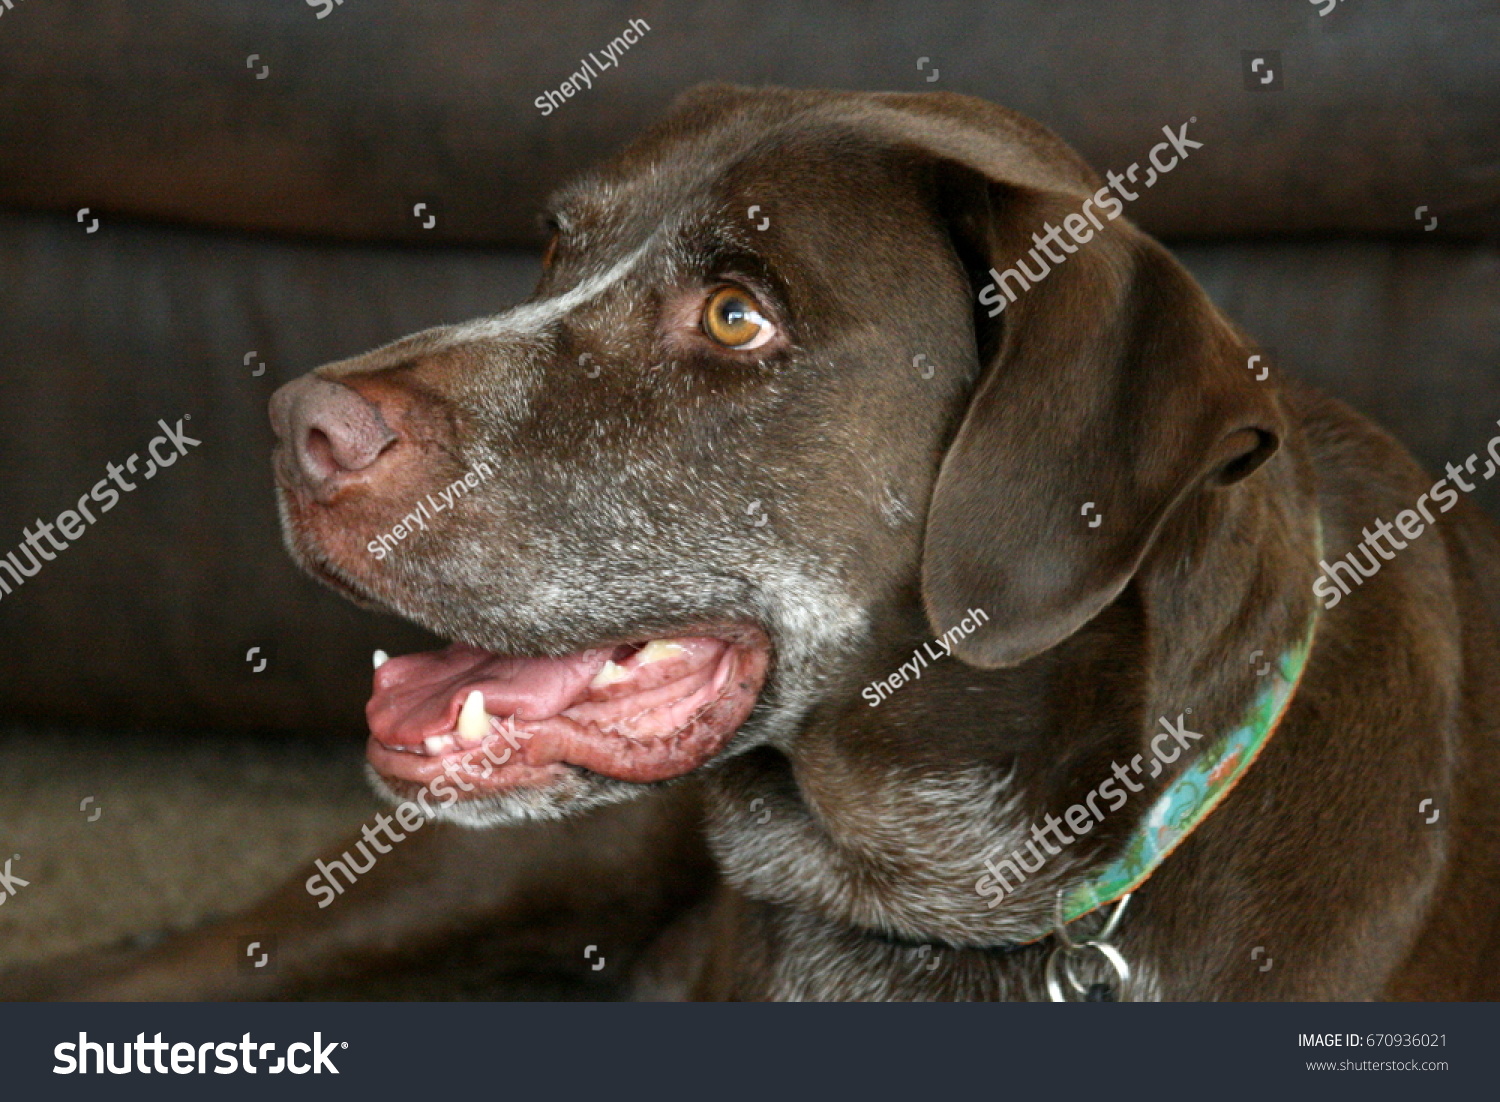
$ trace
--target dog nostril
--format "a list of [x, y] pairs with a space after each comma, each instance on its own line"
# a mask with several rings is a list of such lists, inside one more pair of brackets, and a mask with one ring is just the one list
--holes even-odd
[[304, 444], [305, 457], [327, 477], [343, 472], [356, 472], [369, 468], [396, 443], [395, 435], [369, 431], [355, 433], [345, 432], [332, 436], [322, 428], [314, 426], [309, 428]]
[[381, 407], [351, 387], [313, 376], [291, 383], [273, 399], [272, 420], [283, 440], [291, 446], [296, 472], [320, 500], [336, 493], [345, 476], [367, 470], [399, 441], [398, 435], [387, 426]]
[[332, 445], [327, 435], [321, 429], [311, 428], [304, 443], [305, 460], [314, 473], [327, 477], [335, 474], [342, 468], [333, 453]]
[[396, 442], [396, 436], [386, 426], [377, 408], [350, 390], [348, 398], [339, 398], [331, 404], [315, 405], [305, 423], [303, 443], [304, 454], [326, 470], [321, 473], [356, 472], [368, 468]]
[[356, 395], [355, 399], [367, 407], [362, 409], [351, 407], [316, 411], [305, 431], [302, 451], [315, 476], [327, 478], [343, 473], [353, 473], [369, 468], [396, 443], [397, 437], [385, 425], [377, 409]]

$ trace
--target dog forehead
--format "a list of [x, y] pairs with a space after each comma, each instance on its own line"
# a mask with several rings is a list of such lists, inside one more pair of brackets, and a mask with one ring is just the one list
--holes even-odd
[[838, 191], [827, 186], [834, 179], [862, 175], [885, 152], [914, 149], [908, 135], [896, 135], [862, 109], [866, 104], [822, 93], [712, 88], [687, 94], [664, 118], [613, 155], [556, 191], [549, 204], [565, 230], [595, 245], [611, 241], [623, 245], [670, 221], [689, 228], [713, 215], [727, 215], [735, 229], [750, 221], [760, 230], [767, 215], [749, 210], [759, 199], [763, 208], [773, 200], [796, 200], [805, 207], [837, 209]]
[[735, 164], [767, 153], [783, 163], [822, 147], [848, 157], [864, 151], [895, 150], [963, 164], [993, 179], [1033, 189], [1088, 195], [1103, 183], [1080, 156], [1045, 127], [1013, 111], [973, 97], [952, 93], [882, 93], [705, 85], [684, 92], [662, 118], [596, 169], [597, 179], [638, 184], [649, 176], [678, 188], [696, 179], [721, 177]]
[[712, 156], [683, 149], [664, 151], [663, 158], [625, 172], [603, 167], [578, 178], [554, 195], [549, 205], [563, 233], [576, 245], [593, 249], [611, 246], [624, 253], [652, 237], [660, 246], [670, 246], [675, 239], [699, 233], [710, 226], [730, 226], [728, 202], [739, 194], [754, 191], [759, 183], [772, 184], [777, 177], [777, 161], [768, 149], [735, 157], [722, 149]]
[[[648, 161], [632, 160], [630, 174], [605, 169], [581, 178], [559, 193], [554, 209], [565, 243], [557, 287], [583, 288], [589, 309], [658, 288], [723, 274], [720, 268], [747, 276], [795, 273], [794, 282], [805, 289], [850, 276], [849, 263], [897, 248], [908, 250], [917, 247], [924, 191], [879, 142], [860, 147], [845, 133], [836, 141], [796, 129], [731, 143], [718, 142], [709, 154], [700, 155], [698, 143], [682, 137]], [[879, 230], [879, 243], [865, 235], [865, 229]]]

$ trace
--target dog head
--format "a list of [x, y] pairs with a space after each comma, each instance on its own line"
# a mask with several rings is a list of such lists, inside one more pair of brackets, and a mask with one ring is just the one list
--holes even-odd
[[949, 634], [975, 608], [986, 618], [953, 646], [959, 659], [986, 668], [1020, 663], [1068, 637], [1121, 593], [1172, 511], [1193, 491], [1243, 478], [1274, 450], [1280, 427], [1274, 400], [1243, 371], [1242, 345], [1163, 249], [1100, 207], [1049, 273], [1011, 300], [992, 286], [1047, 226], [1060, 226], [1102, 192], [1094, 174], [1050, 132], [1002, 109], [963, 96], [792, 92], [698, 89], [619, 155], [556, 195], [544, 272], [532, 298], [503, 316], [427, 331], [311, 373], [272, 398], [279, 500], [288, 547], [305, 569], [355, 600], [392, 610], [456, 642], [441, 654], [405, 656], [378, 669], [369, 710], [371, 767], [391, 794], [408, 797], [430, 786], [451, 818], [477, 825], [558, 814], [622, 798], [763, 744], [786, 746], [869, 644], [874, 610], [904, 603], [924, 608], [934, 634]]

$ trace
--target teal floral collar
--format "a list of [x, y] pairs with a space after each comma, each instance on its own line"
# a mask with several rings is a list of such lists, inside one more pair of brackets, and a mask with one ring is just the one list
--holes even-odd
[[1267, 673], [1270, 680], [1257, 694], [1240, 726], [1208, 745], [1190, 765], [1160, 795], [1121, 854], [1091, 878], [1063, 897], [1060, 908], [1062, 921], [1068, 924], [1124, 897], [1142, 885], [1190, 833], [1213, 812], [1257, 758], [1278, 727], [1287, 710], [1304, 673], [1317, 628], [1316, 612], [1303, 639], [1286, 651]]

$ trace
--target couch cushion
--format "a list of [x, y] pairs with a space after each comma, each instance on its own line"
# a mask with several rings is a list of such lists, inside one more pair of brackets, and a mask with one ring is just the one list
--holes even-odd
[[[1500, 230], [1500, 66], [1494, 63], [1500, 8], [1486, 0], [1362, 0], [1340, 4], [1325, 19], [1311, 3], [1250, 4], [1241, 0], [964, 3], [905, 0], [815, 7], [791, 0], [577, 5], [562, 19], [554, 7], [469, 0], [358, 0], [349, 4], [212, 0], [27, 2], [5, 14], [0, 35], [0, 149], [13, 151], [0, 177], [0, 204], [332, 236], [535, 245], [537, 209], [554, 185], [624, 143], [684, 89], [704, 81], [974, 94], [1015, 108], [1054, 127], [1102, 171], [1142, 163], [1165, 125], [1184, 125], [1205, 146], [1132, 206], [1131, 216], [1155, 233], [1179, 237], [1328, 231], [1420, 235], [1435, 214], [1434, 236], [1471, 237]], [[544, 115], [536, 103], [624, 32], [633, 16], [650, 28], [588, 87]], [[1275, 90], [1247, 89], [1245, 51], [1278, 51]]]

